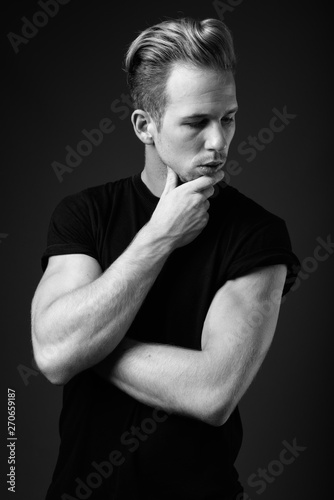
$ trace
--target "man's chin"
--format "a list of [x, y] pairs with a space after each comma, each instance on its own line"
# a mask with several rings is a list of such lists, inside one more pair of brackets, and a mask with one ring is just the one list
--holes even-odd
[[195, 180], [196, 179], [203, 176], [212, 178], [214, 181], [214, 185], [222, 180], [223, 180], [225, 174], [222, 170], [218, 170], [220, 171], [212, 172], [212, 174], [202, 174], [199, 172], [193, 173], [186, 176], [182, 176], [178, 174], [178, 185]]
[[185, 175], [186, 176], [177, 174], [178, 175], [179, 183], [180, 184], [190, 182], [202, 176], [203, 175], [198, 172], [192, 172], [187, 174]]
[[184, 183], [188, 182], [193, 179], [189, 179], [185, 178], [182, 176], [178, 175], [178, 185], [180, 185]]

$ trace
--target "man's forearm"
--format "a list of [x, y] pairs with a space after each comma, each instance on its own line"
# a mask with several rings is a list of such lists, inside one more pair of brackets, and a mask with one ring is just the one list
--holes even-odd
[[208, 397], [207, 405], [211, 403], [209, 399], [210, 393], [207, 389], [209, 383], [208, 378], [208, 366], [209, 360], [207, 355], [204, 351], [200, 351], [176, 347], [170, 345], [138, 342], [128, 338], [124, 338], [112, 354], [94, 368], [97, 373], [117, 387], [139, 401], [150, 406], [161, 408], [167, 412], [181, 414], [185, 416], [206, 420], [206, 408], [203, 404]]
[[[125, 338], [111, 356], [94, 368], [101, 375], [126, 393], [138, 400], [149, 405], [159, 407], [167, 411], [191, 416], [215, 425], [222, 425], [228, 418], [251, 383], [259, 369], [272, 342], [277, 322], [281, 297], [286, 275], [286, 265], [277, 265], [257, 269], [248, 275], [235, 280], [228, 281], [216, 294], [211, 304], [204, 323], [202, 333], [202, 351], [196, 351], [173, 346], [138, 342]], [[261, 310], [261, 321], [253, 322], [254, 313], [259, 316]]]
[[40, 335], [46, 346], [45, 352], [50, 354], [50, 370], [55, 370], [54, 380], [60, 379], [58, 383], [64, 383], [75, 374], [97, 363], [113, 350], [125, 335], [148, 292], [164, 264], [170, 252], [165, 242], [155, 239], [150, 233], [149, 229], [145, 226], [137, 235], [133, 241], [120, 257], [95, 281], [66, 294], [55, 301], [44, 314], [44, 319], [39, 321], [39, 327]]

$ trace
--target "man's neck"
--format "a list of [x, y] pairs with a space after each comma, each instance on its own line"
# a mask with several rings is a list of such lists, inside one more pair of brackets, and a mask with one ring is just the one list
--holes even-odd
[[166, 181], [167, 174], [166, 167], [163, 163], [160, 158], [153, 154], [148, 147], [145, 153], [145, 165], [143, 170], [141, 174], [141, 178], [143, 182], [147, 187], [155, 196], [160, 197], [164, 189]]

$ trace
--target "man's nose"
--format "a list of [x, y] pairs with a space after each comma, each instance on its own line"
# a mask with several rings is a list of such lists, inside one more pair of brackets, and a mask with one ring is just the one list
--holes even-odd
[[205, 142], [205, 148], [208, 150], [223, 151], [227, 147], [227, 143], [226, 134], [221, 124], [213, 124], [207, 132], [207, 136]]

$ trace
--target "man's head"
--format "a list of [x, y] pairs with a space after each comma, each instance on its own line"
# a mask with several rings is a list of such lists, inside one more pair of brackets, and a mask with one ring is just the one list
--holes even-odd
[[231, 34], [225, 24], [215, 18], [198, 21], [186, 18], [165, 21], [142, 32], [130, 46], [126, 56], [125, 67], [128, 74], [128, 82], [135, 109], [132, 119], [137, 135], [145, 144], [154, 146], [151, 153], [161, 165], [161, 172], [166, 164], [170, 165], [184, 182], [202, 175], [214, 175], [214, 170], [209, 168], [203, 169], [201, 165], [214, 161], [224, 160], [234, 133], [234, 115], [237, 106], [235, 94], [234, 74], [236, 62]]

